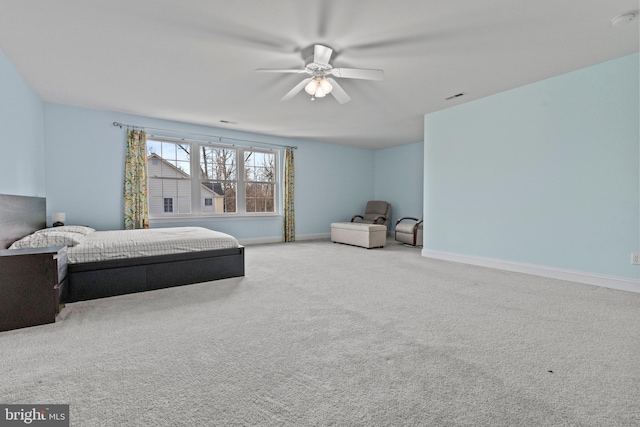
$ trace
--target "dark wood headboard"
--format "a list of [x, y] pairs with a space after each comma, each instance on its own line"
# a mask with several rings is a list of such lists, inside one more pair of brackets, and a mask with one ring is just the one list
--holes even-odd
[[0, 195], [0, 249], [6, 249], [15, 241], [35, 231], [46, 227], [46, 198], [10, 195]]

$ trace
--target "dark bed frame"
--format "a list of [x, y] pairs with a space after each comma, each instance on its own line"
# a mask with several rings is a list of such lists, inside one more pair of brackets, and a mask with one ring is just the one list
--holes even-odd
[[[244, 247], [237, 248], [192, 252], [176, 254], [68, 264], [68, 285], [62, 292], [61, 301], [67, 303], [152, 290], [235, 277], [244, 276]], [[7, 195], [0, 195], [0, 249], [5, 249], [15, 241], [33, 232], [46, 226], [46, 203], [45, 198]]]
[[62, 293], [61, 302], [73, 302], [158, 289], [234, 277], [244, 276], [244, 247], [144, 257], [68, 264], [68, 291]]

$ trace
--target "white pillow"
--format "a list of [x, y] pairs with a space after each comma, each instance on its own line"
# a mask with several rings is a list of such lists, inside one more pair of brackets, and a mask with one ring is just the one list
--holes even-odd
[[85, 237], [84, 235], [76, 232], [64, 232], [51, 231], [46, 233], [35, 233], [27, 236], [13, 243], [9, 249], [38, 248], [57, 246], [67, 246], [72, 247], [78, 244], [80, 244]]
[[85, 235], [91, 233], [95, 231], [95, 229], [86, 226], [72, 225], [66, 226], [61, 226], [43, 229], [39, 230], [33, 233], [36, 234], [58, 232], [72, 232], [81, 234]]

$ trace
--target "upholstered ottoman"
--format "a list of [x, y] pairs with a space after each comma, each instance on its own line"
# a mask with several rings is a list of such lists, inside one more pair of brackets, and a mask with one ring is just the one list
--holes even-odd
[[340, 222], [331, 224], [331, 240], [334, 242], [358, 246], [368, 248], [384, 247], [386, 243], [387, 226], [382, 225], [354, 222]]

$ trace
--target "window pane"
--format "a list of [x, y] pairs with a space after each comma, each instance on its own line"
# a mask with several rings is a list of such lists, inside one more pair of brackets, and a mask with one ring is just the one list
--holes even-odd
[[255, 169], [252, 167], [247, 167], [245, 163], [245, 180], [250, 181], [256, 181], [257, 179], [255, 172]]
[[249, 152], [249, 154], [245, 154], [245, 179], [252, 181], [268, 181], [266, 182], [274, 181], [275, 177], [275, 153]]
[[209, 147], [205, 147], [201, 147], [200, 160], [201, 178], [202, 180], [209, 179], [214, 179], [214, 166], [212, 149]]
[[201, 150], [200, 161], [200, 166], [202, 179], [212, 179], [225, 181], [228, 180], [236, 180], [236, 150], [216, 147], [207, 147], [203, 146]]
[[264, 167], [258, 169], [259, 177], [260, 175], [260, 180], [266, 182], [272, 182], [274, 178], [274, 173], [273, 169]]
[[175, 178], [182, 177], [183, 175], [179, 173], [179, 171], [177, 167], [176, 166], [175, 161], [169, 161], [165, 159], [163, 159], [161, 163], [161, 165], [162, 177], [171, 178]]
[[275, 196], [275, 184], [264, 184], [265, 188], [265, 196], [269, 197], [273, 199]]
[[179, 172], [181, 172], [181, 177], [190, 177], [190, 162], [188, 161], [176, 161], [176, 166]]
[[155, 153], [159, 156], [161, 156], [161, 143], [157, 141], [151, 140], [147, 140], [147, 156], [149, 156]]
[[258, 184], [254, 183], [247, 183], [245, 186], [246, 197], [248, 198], [252, 198], [256, 197], [257, 189]]
[[201, 200], [203, 200], [202, 208], [202, 212], [207, 214], [218, 213], [224, 213], [224, 191], [221, 183], [217, 183], [211, 181], [201, 182], [200, 194], [201, 192]]
[[256, 152], [254, 152], [253, 155], [253, 165], [256, 166], [260, 166], [264, 164], [266, 160], [265, 161], [265, 157], [266, 153]]
[[190, 145], [186, 144], [178, 144], [176, 145], [177, 151], [176, 160], [179, 160], [189, 162], [190, 160]]
[[255, 201], [257, 200], [254, 198], [247, 198], [246, 201], [246, 212], [256, 212], [256, 206]]
[[170, 213], [177, 212], [176, 203], [178, 196], [178, 188], [176, 180], [156, 179], [149, 179], [148, 183], [149, 201], [149, 209], [150, 213]]
[[170, 160], [174, 160], [177, 158], [176, 155], [176, 144], [168, 142], [162, 142], [161, 145], [161, 156], [165, 159]]
[[225, 207], [224, 212], [229, 213], [236, 213], [236, 183], [226, 183], [224, 187], [225, 201], [224, 205]]
[[272, 198], [266, 200], [266, 206], [265, 211], [268, 212], [275, 212], [275, 206], [274, 199]]

